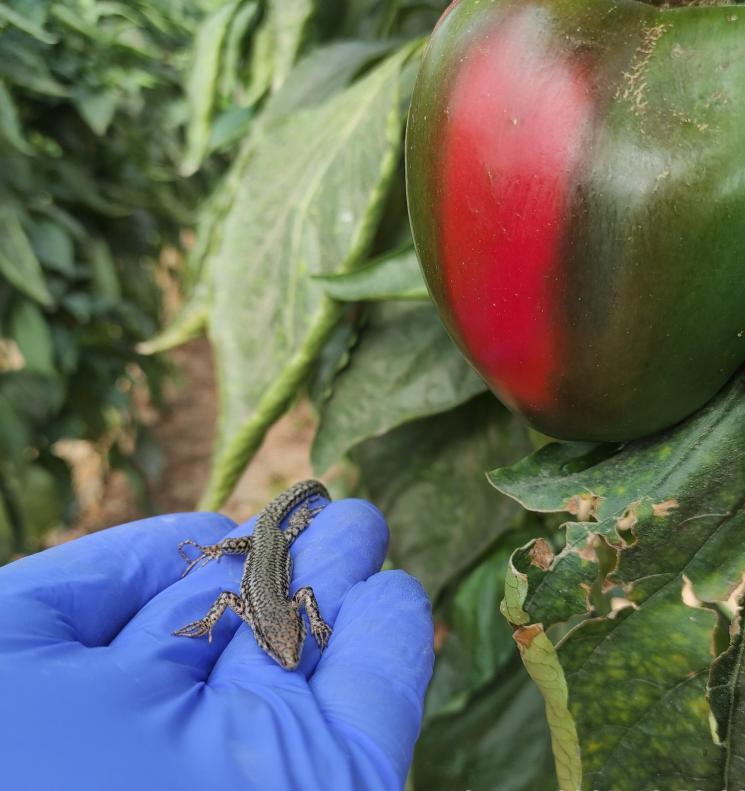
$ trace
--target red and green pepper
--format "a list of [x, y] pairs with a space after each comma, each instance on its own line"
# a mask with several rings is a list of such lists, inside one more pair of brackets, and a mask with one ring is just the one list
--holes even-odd
[[745, 6], [658, 8], [643, 3], [602, 0], [459, 0], [449, 7], [432, 36], [416, 85], [407, 131], [407, 176], [411, 221], [418, 253], [431, 292], [449, 332], [499, 397], [543, 432], [561, 438], [617, 441], [642, 436], [677, 422], [708, 400], [745, 360]]

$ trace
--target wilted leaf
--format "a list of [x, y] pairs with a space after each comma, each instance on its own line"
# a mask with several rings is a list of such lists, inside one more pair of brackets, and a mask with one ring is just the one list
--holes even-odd
[[398, 75], [409, 50], [404, 50], [380, 65], [365, 78], [319, 108], [298, 113], [272, 129], [272, 134], [262, 139], [248, 159], [232, 205], [224, 221], [221, 246], [213, 261], [213, 310], [209, 325], [216, 352], [221, 396], [221, 422], [211, 481], [204, 503], [215, 505], [224, 499], [261, 440], [268, 426], [281, 414], [312, 366], [313, 360], [339, 317], [339, 310], [310, 279], [309, 274], [350, 270], [366, 254], [400, 150], [401, 134]]
[[322, 285], [329, 296], [339, 301], [428, 300], [429, 296], [414, 249], [407, 248], [382, 256], [356, 271], [347, 274], [319, 277], [318, 282]]
[[43, 305], [51, 305], [52, 299], [45, 283], [41, 267], [17, 215], [13, 210], [7, 207], [0, 207], [0, 273], [20, 291]]
[[[546, 570], [527, 566], [530, 546], [514, 553], [504, 609], [527, 630], [540, 622], [549, 634], [565, 620], [579, 621], [558, 644], [558, 658], [568, 686], [568, 705], [579, 735], [584, 788], [627, 787], [684, 787], [688, 782], [705, 789], [731, 787], [726, 774], [735, 763], [711, 739], [706, 693], [718, 616], [707, 603], [725, 603], [739, 585], [745, 572], [745, 551], [741, 539], [745, 525], [745, 380], [740, 376], [711, 403], [678, 427], [646, 440], [629, 443], [613, 455], [609, 447], [553, 443], [511, 469], [494, 471], [491, 476], [493, 484], [531, 509], [572, 512], [585, 520], [568, 527], [567, 545]], [[590, 587], [593, 583], [611, 601], [610, 614], [588, 610]], [[606, 547], [617, 556], [617, 566], [607, 575], [598, 564], [599, 548]], [[742, 749], [738, 739], [729, 743], [730, 754]]]
[[368, 438], [378, 436], [399, 425], [432, 414], [447, 411], [486, 389], [484, 383], [474, 372], [447, 335], [431, 303], [387, 304], [374, 307], [369, 323], [362, 331], [350, 363], [335, 380], [331, 397], [323, 406], [320, 425], [310, 454], [317, 471], [323, 471], [340, 458], [353, 446]]
[[745, 731], [745, 672], [743, 650], [742, 613], [740, 612], [728, 650], [719, 657], [712, 666], [707, 694], [715, 724], [714, 734], [717, 742], [724, 745], [727, 751], [723, 784], [725, 788], [739, 788], [745, 784], [745, 746], [742, 735]]
[[496, 496], [486, 480], [484, 470], [498, 458], [509, 460], [520, 458], [531, 450], [524, 427], [501, 406], [491, 394], [484, 394], [453, 410], [406, 425], [378, 439], [368, 441], [353, 452], [352, 458], [359, 465], [362, 491], [384, 511], [391, 527], [390, 555], [395, 564], [418, 576], [434, 600], [450, 581], [458, 579], [502, 534], [520, 524], [523, 517], [523, 511], [507, 498]]

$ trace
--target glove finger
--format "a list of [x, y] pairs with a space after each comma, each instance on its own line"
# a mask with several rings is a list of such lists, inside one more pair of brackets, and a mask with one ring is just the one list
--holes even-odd
[[[357, 754], [358, 760], [366, 765], [373, 762], [378, 773], [392, 772], [397, 780], [392, 786], [403, 787], [422, 719], [424, 695], [431, 677], [434, 659], [431, 608], [426, 594], [418, 581], [401, 571], [385, 571], [354, 587], [344, 601], [336, 621], [334, 638], [310, 680], [311, 689], [326, 720], [336, 732]], [[389, 766], [379, 766], [381, 755]]]
[[38, 633], [59, 640], [76, 640], [88, 646], [106, 646], [147, 602], [178, 579], [183, 572], [184, 564], [177, 551], [178, 542], [189, 536], [201, 543], [212, 543], [220, 540], [235, 524], [227, 517], [212, 513], [190, 513], [159, 516], [112, 528], [81, 538], [12, 563], [0, 570], [0, 632], [5, 613], [11, 613], [16, 622], [22, 609], [27, 628], [33, 623]]
[[[294, 571], [290, 589], [292, 595], [301, 587], [312, 586], [321, 616], [332, 629], [345, 596], [353, 586], [379, 570], [385, 558], [388, 540], [388, 530], [384, 517], [378, 509], [365, 501], [351, 499], [330, 503], [298, 538], [291, 549]], [[259, 648], [250, 629], [242, 625], [216, 662], [209, 681], [209, 685], [227, 682], [266, 685], [292, 685], [297, 683], [298, 673], [289, 673]], [[313, 637], [308, 629], [299, 669], [301, 679], [311, 673], [318, 662], [320, 652]], [[336, 639], [332, 633], [330, 644]]]

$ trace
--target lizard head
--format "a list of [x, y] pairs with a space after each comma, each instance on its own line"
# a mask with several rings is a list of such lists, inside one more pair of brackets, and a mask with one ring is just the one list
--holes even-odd
[[266, 642], [266, 651], [286, 670], [293, 670], [299, 665], [306, 633], [305, 623], [302, 617], [294, 608], [290, 608], [286, 617], [279, 621], [262, 625], [263, 636]]

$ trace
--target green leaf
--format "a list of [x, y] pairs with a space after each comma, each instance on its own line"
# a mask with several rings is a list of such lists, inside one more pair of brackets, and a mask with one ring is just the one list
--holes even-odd
[[12, 98], [3, 81], [0, 79], [0, 137], [4, 138], [11, 146], [21, 153], [28, 155], [33, 155], [33, 147], [25, 140], [18, 117], [17, 110]]
[[52, 474], [40, 464], [29, 464], [22, 469], [17, 496], [17, 503], [24, 522], [24, 530], [29, 550], [39, 549], [39, 541], [45, 532], [62, 524], [63, 520], [64, 503], [57, 482]]
[[335, 42], [314, 50], [300, 60], [277, 92], [268, 99], [262, 113], [262, 122], [267, 125], [305, 107], [315, 107], [325, 102], [345, 87], [371, 62], [385, 55], [394, 48], [390, 42], [343, 41]]
[[211, 300], [211, 295], [208, 281], [203, 281], [197, 285], [191, 297], [164, 331], [150, 339], [137, 345], [137, 351], [141, 354], [150, 355], [163, 352], [177, 347], [196, 337], [203, 334], [208, 324]]
[[[5, 499], [0, 490], [0, 565], [10, 561], [15, 549], [15, 542], [14, 529], [5, 503]], [[0, 409], [3, 407], [0, 402]], [[0, 416], [0, 423], [3, 421]]]
[[311, 453], [312, 464], [320, 473], [342, 457], [351, 447], [368, 438], [378, 436], [397, 426], [424, 416], [447, 411], [486, 389], [484, 383], [474, 372], [447, 335], [431, 304], [386, 303], [373, 308], [369, 324], [362, 332], [350, 364], [336, 379], [331, 397], [323, 406], [320, 424]]
[[[566, 547], [554, 558], [534, 544], [514, 553], [504, 610], [525, 630], [539, 624], [557, 638], [558, 659], [568, 686], [568, 707], [580, 738], [583, 788], [628, 787], [732, 787], [726, 773], [737, 764], [711, 738], [706, 690], [718, 620], [717, 613], [739, 586], [745, 572], [745, 549], [741, 539], [745, 525], [745, 381], [740, 375], [706, 408], [670, 431], [617, 448], [568, 443], [548, 445], [511, 469], [496, 470], [490, 477], [497, 488], [535, 510], [574, 513], [581, 521], [568, 524]], [[609, 568], [601, 559], [608, 551], [614, 559]], [[729, 747], [732, 755], [741, 750], [739, 739]]]
[[26, 14], [19, 13], [4, 3], [0, 3], [0, 21], [4, 21], [20, 30], [39, 41], [46, 44], [53, 44], [57, 43], [57, 37], [51, 34], [38, 24]]
[[208, 148], [209, 153], [228, 149], [235, 143], [246, 136], [249, 132], [255, 117], [255, 108], [234, 106], [216, 116], [211, 126]]
[[81, 88], [73, 91], [72, 99], [81, 116], [96, 135], [101, 136], [105, 134], [113, 119], [120, 101], [120, 92], [116, 90], [107, 90], [93, 91]]
[[249, 134], [226, 177], [222, 180], [202, 211], [197, 234], [197, 244], [189, 258], [190, 275], [192, 282], [199, 281], [187, 303], [169, 327], [157, 337], [139, 347], [140, 353], [149, 354], [173, 348], [202, 333], [206, 327], [211, 306], [211, 263], [217, 253], [226, 216], [245, 177], [245, 172], [257, 145], [273, 126], [303, 108], [322, 105], [346, 86], [363, 66], [391, 49], [391, 44], [383, 42], [339, 42], [314, 51], [299, 62], [279, 91], [268, 99], [262, 111], [252, 122]]
[[309, 276], [320, 272], [347, 271], [357, 265], [369, 247], [400, 150], [402, 122], [399, 105], [398, 78], [409, 49], [405, 49], [373, 70], [368, 76], [321, 107], [291, 116], [260, 141], [247, 163], [233, 203], [224, 221], [221, 247], [212, 263], [214, 296], [210, 330], [216, 353], [220, 392], [220, 427], [211, 480], [203, 503], [215, 505], [225, 498], [268, 429], [294, 396], [341, 313]]
[[507, 498], [496, 497], [484, 476], [484, 470], [499, 457], [507, 462], [521, 457], [531, 449], [523, 426], [501, 406], [491, 394], [484, 394], [451, 411], [406, 425], [378, 439], [368, 441], [354, 451], [351, 458], [359, 465], [362, 491], [384, 511], [391, 527], [390, 555], [395, 565], [404, 568], [419, 578], [433, 599], [437, 599], [443, 588], [462, 576], [502, 534], [522, 523], [523, 511]]
[[60, 224], [46, 220], [39, 220], [32, 226], [30, 237], [31, 244], [40, 262], [50, 268], [70, 277], [75, 275], [74, 247], [72, 238], [69, 234]]
[[[425, 716], [428, 720], [441, 714], [462, 710], [477, 693], [518, 657], [513, 635], [513, 629], [501, 615], [496, 605], [503, 598], [508, 559], [514, 549], [539, 536], [545, 535], [545, 529], [540, 519], [523, 511], [513, 527], [499, 536], [495, 545], [463, 579], [458, 582], [454, 590], [449, 586], [436, 613], [440, 646], [433, 678], [428, 691]], [[443, 563], [447, 562], [447, 556], [442, 556]]]
[[338, 373], [348, 364], [351, 357], [351, 351], [355, 346], [359, 336], [359, 317], [355, 306], [348, 306], [341, 319], [326, 340], [315, 361], [314, 367], [308, 382], [308, 395], [312, 403], [318, 408], [331, 394], [333, 390], [333, 382]]
[[191, 175], [198, 169], [207, 150], [210, 136], [210, 123], [218, 89], [218, 80], [223, 44], [232, 19], [240, 5], [240, 0], [233, 0], [218, 8], [202, 23], [198, 29], [193, 51], [192, 61], [186, 79], [186, 92], [190, 110], [190, 120], [187, 132], [187, 147], [181, 167], [182, 175]]
[[286, 80], [292, 69], [305, 40], [308, 25], [316, 9], [316, 0], [268, 0], [268, 21], [271, 26], [274, 41], [273, 52], [273, 63], [271, 83], [272, 92], [276, 92]]
[[116, 267], [108, 245], [103, 238], [88, 239], [88, 258], [91, 269], [91, 280], [94, 292], [99, 295], [113, 301], [121, 300], [122, 292]]
[[0, 207], [0, 273], [14, 286], [20, 291], [45, 306], [51, 305], [52, 299], [44, 280], [42, 269], [16, 213], [10, 207]]
[[244, 102], [250, 105], [256, 103], [265, 96], [274, 94], [281, 88], [292, 71], [304, 44], [316, 9], [316, 0], [268, 0], [263, 20], [254, 36], [249, 70], [250, 79], [245, 91]]
[[54, 376], [55, 372], [52, 337], [46, 321], [37, 303], [20, 297], [13, 305], [7, 320], [7, 331], [9, 335], [16, 343], [25, 361], [25, 369], [31, 372]]
[[[7, 387], [0, 387], [0, 454], [4, 461], [9, 461], [15, 464], [21, 464], [29, 441], [31, 422], [16, 406], [13, 392], [7, 393]], [[2, 499], [0, 495], [0, 506]]]
[[407, 247], [376, 259], [364, 267], [349, 274], [321, 277], [317, 279], [330, 297], [341, 301], [428, 300], [429, 296], [415, 252], [412, 248]]
[[[550, 748], [542, 698], [523, 671], [515, 670], [508, 674], [501, 675], [460, 711], [439, 716], [425, 724], [415, 750], [413, 770], [415, 791], [452, 791], [456, 789], [477, 789], [487, 791], [545, 791], [558, 788], [550, 763]], [[563, 786], [569, 791], [574, 787]]]
[[259, 15], [259, 4], [253, 0], [244, 3], [237, 10], [230, 24], [224, 49], [220, 71], [220, 82], [219, 93], [221, 97], [228, 100], [232, 99], [238, 82], [243, 41], [251, 25]]
[[53, 77], [52, 73], [42, 54], [35, 48], [32, 49], [22, 43], [9, 41], [3, 44], [3, 57], [0, 61], [0, 73], [10, 83], [19, 87], [25, 92], [35, 92], [43, 96], [62, 97], [69, 95], [69, 90]]

